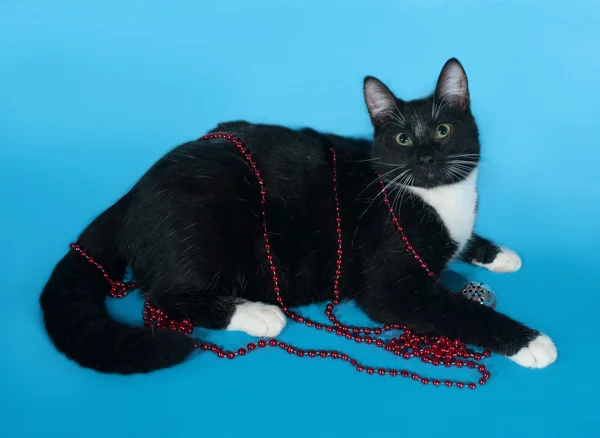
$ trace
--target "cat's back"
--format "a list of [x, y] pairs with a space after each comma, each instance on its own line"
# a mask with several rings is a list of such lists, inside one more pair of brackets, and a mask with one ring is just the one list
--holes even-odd
[[[133, 196], [141, 204], [160, 204], [156, 208], [172, 208], [170, 206], [196, 204], [219, 199], [219, 204], [233, 202], [240, 199], [253, 200], [258, 193], [254, 184], [250, 164], [234, 143], [222, 138], [193, 140], [176, 147], [155, 163], [133, 189]], [[251, 155], [268, 188], [270, 200], [280, 199], [290, 208], [295, 203], [302, 205], [309, 194], [320, 193], [330, 188], [331, 156], [329, 152], [330, 144], [305, 130], [296, 130], [278, 125], [256, 124], [242, 121], [220, 123], [208, 133], [223, 132], [229, 134], [240, 140]]]
[[305, 171], [316, 170], [327, 163], [326, 157], [327, 145], [317, 137], [309, 135], [305, 130], [298, 130], [274, 124], [257, 124], [244, 121], [233, 121], [219, 124], [211, 133], [218, 132], [224, 132], [232, 135], [241, 140], [255, 158], [258, 165], [262, 164], [265, 170], [274, 171], [278, 169], [289, 171], [300, 170]]

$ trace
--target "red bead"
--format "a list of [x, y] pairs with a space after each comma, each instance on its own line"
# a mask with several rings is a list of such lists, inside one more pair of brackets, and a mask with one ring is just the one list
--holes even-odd
[[456, 382], [456, 386], [461, 389], [464, 387], [464, 383], [459, 381], [460, 382]]

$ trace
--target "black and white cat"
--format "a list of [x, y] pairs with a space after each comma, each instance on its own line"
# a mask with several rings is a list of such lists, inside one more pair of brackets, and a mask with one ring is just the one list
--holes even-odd
[[[374, 128], [374, 141], [323, 134], [310, 129], [294, 130], [279, 126], [259, 125], [240, 121], [219, 125], [214, 131], [225, 131], [241, 139], [254, 156], [268, 189], [266, 208], [268, 214], [272, 251], [280, 267], [280, 284], [288, 307], [331, 300], [335, 263], [336, 231], [332, 185], [332, 147], [337, 151], [337, 170], [344, 243], [344, 262], [340, 287], [342, 298], [355, 301], [372, 320], [381, 323], [403, 323], [419, 333], [442, 335], [497, 352], [526, 367], [541, 368], [554, 362], [558, 352], [549, 337], [500, 313], [465, 298], [430, 280], [412, 256], [406, 253], [381, 197], [378, 174], [382, 174], [390, 200], [410, 241], [433, 271], [439, 273], [455, 258], [498, 272], [513, 272], [522, 266], [518, 255], [473, 233], [477, 207], [476, 183], [480, 151], [477, 125], [471, 112], [467, 78], [461, 64], [453, 58], [443, 66], [434, 94], [424, 99], [403, 102], [373, 76], [364, 80], [364, 96]], [[283, 330], [287, 320], [276, 304], [262, 242], [259, 193], [248, 164], [232, 144], [221, 138], [184, 143], [161, 158], [126, 195], [96, 218], [80, 236], [77, 242], [102, 264], [112, 278], [121, 278], [128, 264], [150, 301], [175, 319], [189, 318], [194, 325], [215, 329], [238, 330], [254, 336], [276, 336]], [[109, 287], [100, 273], [72, 250], [57, 264], [40, 298], [46, 329], [58, 350], [81, 365], [101, 371], [126, 374], [151, 371], [180, 363], [193, 351], [193, 341], [182, 333], [128, 326], [110, 318], [104, 301]]]

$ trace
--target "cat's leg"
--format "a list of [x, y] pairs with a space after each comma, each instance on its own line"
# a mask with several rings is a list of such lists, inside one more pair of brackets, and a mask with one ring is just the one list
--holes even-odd
[[190, 320], [194, 326], [220, 330], [241, 331], [253, 336], [262, 337], [273, 337], [278, 335], [286, 325], [286, 316], [278, 306], [259, 302], [254, 302], [230, 296], [216, 294], [212, 292], [201, 291], [191, 292], [187, 292], [172, 290], [161, 294], [152, 300], [157, 306], [173, 319], [181, 319], [186, 318]]
[[482, 267], [494, 272], [503, 273], [509, 273], [517, 271], [521, 268], [522, 264], [521, 259], [518, 254], [508, 248], [502, 247], [478, 235], [473, 234], [459, 257], [462, 260], [473, 265]]
[[557, 350], [549, 337], [514, 320], [505, 315], [450, 291], [435, 283], [420, 285], [415, 281], [411, 286], [411, 279], [407, 278], [398, 284], [403, 287], [390, 288], [376, 293], [372, 292], [361, 294], [356, 297], [357, 304], [374, 320], [381, 323], [396, 324], [403, 324], [417, 333], [444, 336], [454, 339], [458, 339], [465, 343], [489, 349], [493, 352], [504, 355], [518, 364], [529, 368], [543, 368], [553, 363], [557, 357]]

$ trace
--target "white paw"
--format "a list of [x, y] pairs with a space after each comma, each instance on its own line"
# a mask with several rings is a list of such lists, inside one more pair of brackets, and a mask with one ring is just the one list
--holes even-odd
[[282, 330], [286, 324], [286, 317], [282, 310], [277, 306], [256, 302], [246, 301], [237, 305], [234, 313], [226, 330], [241, 331], [253, 336], [260, 337], [273, 337], [278, 335]]
[[501, 251], [497, 254], [495, 258], [492, 262], [488, 264], [484, 264], [476, 262], [474, 264], [485, 268], [493, 272], [502, 273], [510, 273], [518, 271], [521, 267], [522, 263], [521, 259], [518, 254], [511, 250], [507, 248], [501, 248]]
[[545, 335], [541, 334], [536, 338], [527, 345], [529, 346], [521, 348], [515, 355], [507, 357], [522, 366], [530, 368], [543, 368], [553, 363], [557, 357], [557, 350], [551, 339]]

